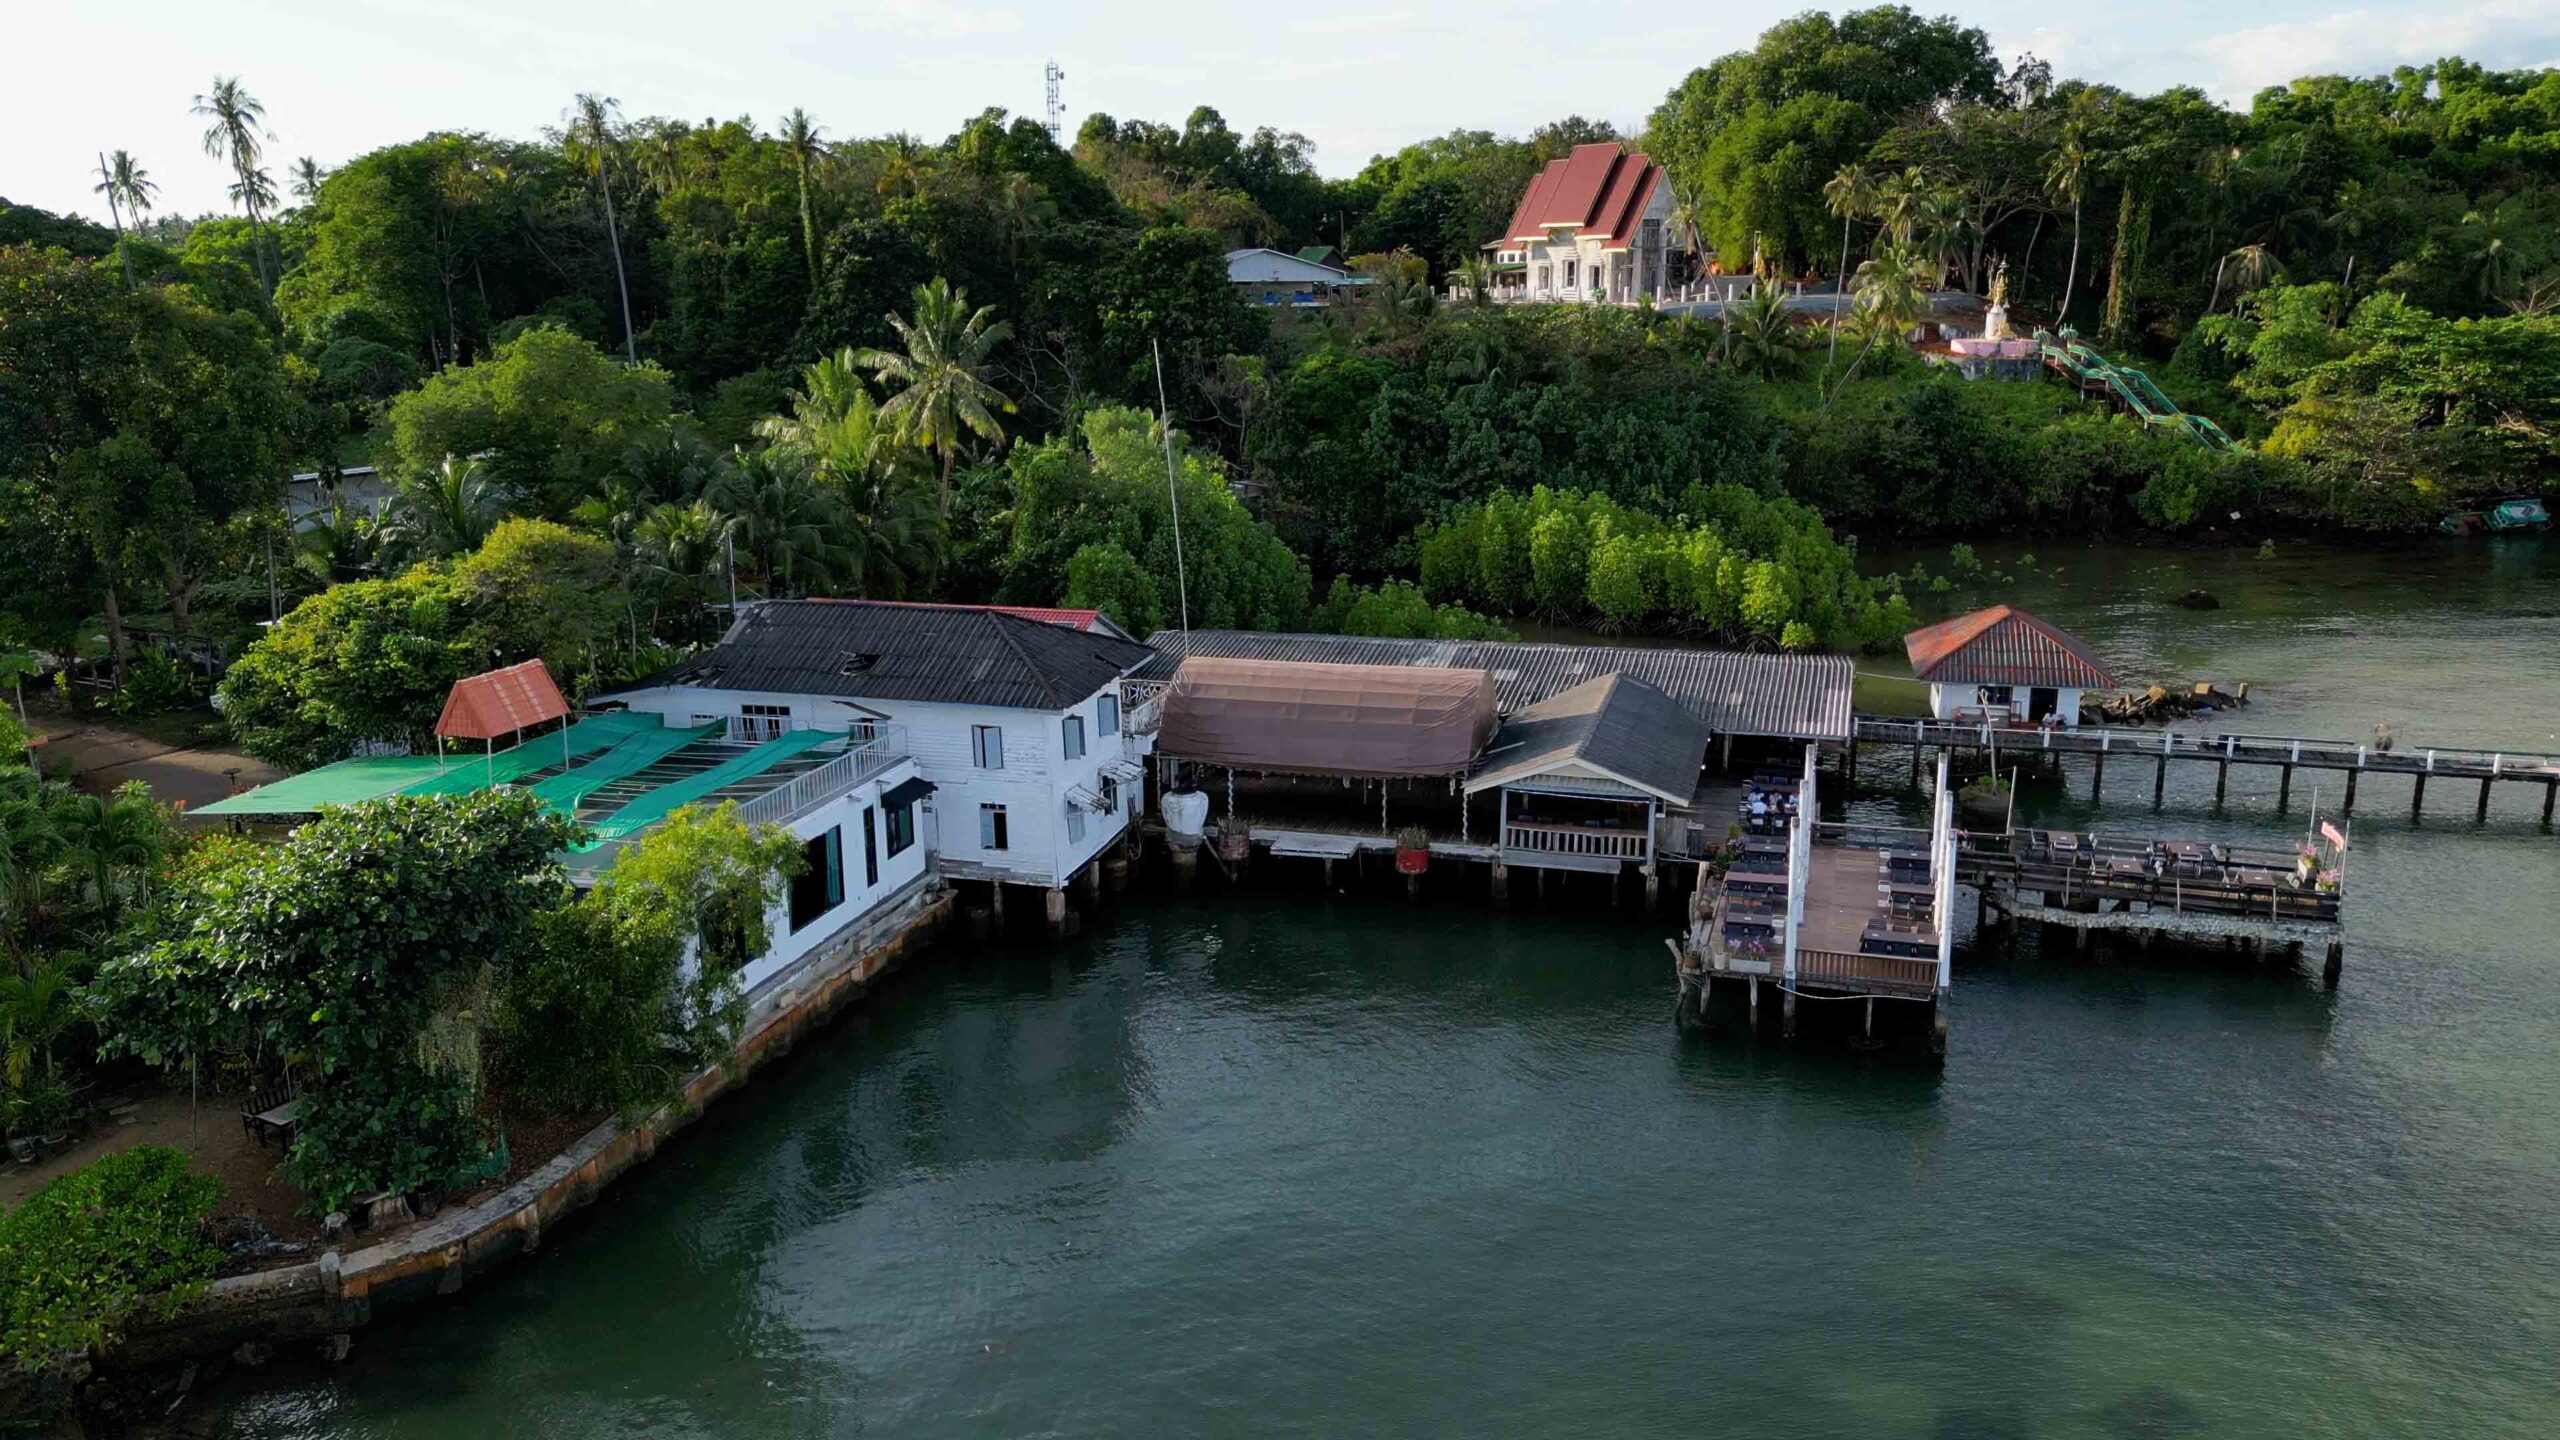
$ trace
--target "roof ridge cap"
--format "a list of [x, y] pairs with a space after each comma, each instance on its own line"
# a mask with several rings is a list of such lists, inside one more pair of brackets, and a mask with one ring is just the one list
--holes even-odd
[[1003, 622], [1010, 621], [1026, 624], [1044, 624], [990, 609], [983, 609], [975, 612], [992, 627], [998, 637], [1034, 677], [1040, 696], [1047, 703], [1041, 708], [1059, 708], [1056, 702], [1055, 681], [1045, 668], [1014, 637]]

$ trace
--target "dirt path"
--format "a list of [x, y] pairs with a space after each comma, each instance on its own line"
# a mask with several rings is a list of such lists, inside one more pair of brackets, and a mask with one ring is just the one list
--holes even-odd
[[150, 737], [103, 724], [38, 714], [32, 717], [43, 740], [38, 752], [49, 775], [70, 769], [79, 788], [98, 793], [110, 791], [129, 780], [143, 780], [157, 798], [195, 808], [282, 777], [284, 773], [235, 750], [209, 746], [173, 747]]

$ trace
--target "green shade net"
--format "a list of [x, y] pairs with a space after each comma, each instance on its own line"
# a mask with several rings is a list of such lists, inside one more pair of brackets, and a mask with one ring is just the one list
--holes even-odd
[[725, 727], [717, 722], [697, 727], [655, 726], [631, 735], [595, 759], [572, 770], [537, 781], [526, 787], [550, 809], [573, 816], [580, 802], [597, 789], [638, 772], [684, 746], [720, 734]]
[[844, 739], [843, 732], [812, 729], [793, 731], [696, 774], [639, 795], [611, 815], [591, 823], [589, 840], [572, 848], [587, 850], [622, 839], [665, 817], [670, 812], [740, 780], [754, 776], [819, 745]]
[[464, 752], [440, 756], [400, 756], [351, 759], [308, 771], [194, 810], [193, 814], [221, 816], [309, 815], [324, 806], [349, 805], [393, 795], [442, 795], [466, 793], [514, 780], [563, 763], [564, 753], [571, 759], [605, 753], [665, 737], [664, 753], [702, 735], [700, 730], [666, 727], [654, 716], [620, 712], [582, 718], [566, 729], [490, 755]]

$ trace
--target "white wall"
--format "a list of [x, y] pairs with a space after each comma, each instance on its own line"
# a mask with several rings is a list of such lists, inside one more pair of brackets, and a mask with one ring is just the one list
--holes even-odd
[[[1082, 841], [1067, 836], [1066, 793], [1074, 785], [1099, 793], [1102, 765], [1137, 754], [1126, 750], [1116, 724], [1106, 729], [1098, 718], [1100, 697], [1119, 694], [1116, 680], [1070, 710], [1044, 711], [991, 706], [863, 700], [859, 708], [825, 697], [683, 687], [633, 692], [618, 697], [635, 712], [658, 714], [674, 725], [695, 723], [697, 717], [738, 715], [746, 704], [789, 706], [796, 726], [840, 730], [874, 712], [902, 729], [918, 772], [938, 789], [920, 809], [919, 832], [938, 856], [967, 865], [988, 867], [1028, 885], [1059, 886], [1123, 832], [1136, 802], [1124, 785], [1116, 813], [1086, 813]], [[998, 771], [975, 766], [972, 726], [993, 725], [1002, 730], [1004, 767]], [[1007, 812], [1008, 847], [1001, 853], [980, 848], [980, 805], [1001, 804]], [[1061, 720], [1070, 713], [1085, 718], [1086, 752], [1078, 761], [1066, 760]]]
[[[1930, 688], [1931, 713], [1938, 719], [1954, 719], [1958, 711], [1977, 711], [1985, 708], [1978, 696], [1979, 686], [1968, 683], [1961, 684], [1931, 683]], [[2082, 690], [2059, 686], [2056, 691], [2056, 707], [2066, 725], [2075, 726], [2079, 724]], [[2009, 712], [2013, 720], [2023, 720], [2030, 707], [2032, 687], [2012, 686]]]
[[[843, 901], [794, 932], [790, 924], [789, 888], [768, 917], [773, 941], [766, 955], [744, 967], [741, 978], [748, 990], [831, 940], [847, 926], [858, 922], [881, 901], [925, 872], [928, 850], [919, 824], [916, 842], [894, 856], [888, 850], [887, 810], [879, 798], [890, 788], [917, 774], [914, 766], [902, 762], [790, 823], [789, 828], [803, 842], [840, 827]], [[879, 880], [866, 884], [862, 831], [864, 811], [870, 811], [879, 857]]]

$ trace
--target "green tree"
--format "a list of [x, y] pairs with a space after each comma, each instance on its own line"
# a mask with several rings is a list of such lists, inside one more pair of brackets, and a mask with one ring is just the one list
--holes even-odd
[[816, 294], [820, 278], [816, 226], [811, 198], [811, 175], [813, 167], [826, 156], [826, 146], [820, 138], [821, 130], [803, 109], [795, 107], [784, 119], [779, 137], [781, 144], [791, 159], [796, 176], [803, 246], [809, 273], [811, 294]]
[[126, 288], [132, 290], [134, 282], [125, 218], [129, 214], [137, 227], [151, 210], [158, 187], [127, 151], [118, 148], [111, 156], [101, 156], [101, 181], [92, 191], [107, 198], [117, 235], [117, 250]]
[[993, 307], [968, 308], [966, 294], [938, 278], [915, 289], [912, 317], [888, 317], [902, 348], [898, 351], [875, 349], [858, 352], [855, 362], [871, 370], [881, 383], [899, 387], [880, 411], [910, 443], [935, 452], [941, 465], [940, 514], [949, 515], [952, 472], [963, 437], [971, 434], [1000, 447], [1006, 437], [998, 415], [1014, 413], [1014, 403], [988, 383], [989, 358], [995, 347], [1012, 335], [1009, 323], [993, 319]]
[[618, 219], [611, 189], [611, 173], [620, 142], [618, 131], [619, 106], [614, 98], [584, 91], [576, 96], [570, 111], [570, 139], [585, 152], [587, 164], [599, 187], [620, 302], [628, 363], [637, 366], [636, 335], [632, 321], [628, 281]]
[[268, 273], [260, 204], [272, 201], [272, 185], [265, 182], [258, 166], [263, 150], [265, 112], [263, 104], [246, 91], [238, 77], [216, 76], [208, 93], [195, 96], [192, 113], [209, 121], [203, 136], [204, 154], [224, 160], [233, 170], [232, 198], [243, 207], [253, 233], [252, 258], [261, 286], [271, 292], [274, 284]]
[[654, 365], [620, 366], [589, 342], [560, 328], [540, 325], [504, 343], [485, 361], [447, 369], [388, 405], [378, 461], [394, 476], [431, 475], [450, 454], [479, 460], [493, 484], [549, 515], [564, 515], [637, 447], [661, 445], [668, 432], [674, 401], [671, 379]]

